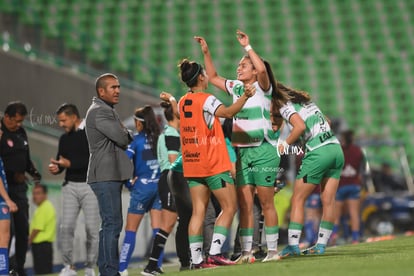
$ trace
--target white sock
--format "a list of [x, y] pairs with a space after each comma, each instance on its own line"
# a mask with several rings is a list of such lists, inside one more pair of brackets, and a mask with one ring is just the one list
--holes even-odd
[[301, 236], [301, 230], [292, 229], [288, 229], [288, 244], [291, 245], [299, 245], [299, 241]]
[[241, 236], [241, 240], [242, 252], [251, 252], [252, 248], [253, 240], [253, 236]]
[[320, 244], [326, 245], [328, 242], [332, 232], [333, 231], [325, 228], [320, 228], [319, 231], [317, 243]]
[[211, 255], [216, 255], [221, 253], [221, 249], [226, 239], [226, 236], [220, 233], [214, 233], [212, 239], [212, 241], [209, 253]]
[[277, 247], [278, 243], [279, 233], [275, 233], [277, 234], [266, 234], [267, 250], [277, 251]]
[[192, 242], [194, 243], [190, 243], [190, 249], [192, 261], [193, 264], [199, 264], [203, 262], [202, 251], [203, 242]]

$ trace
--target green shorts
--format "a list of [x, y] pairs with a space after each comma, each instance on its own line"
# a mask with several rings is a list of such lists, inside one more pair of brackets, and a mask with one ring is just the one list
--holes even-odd
[[250, 185], [270, 187], [273, 186], [279, 169], [280, 158], [277, 153], [276, 147], [267, 142], [263, 142], [260, 146], [254, 147], [245, 147], [247, 148], [239, 147], [237, 150], [236, 173], [236, 182], [237, 186]]
[[324, 178], [332, 178], [339, 179], [344, 165], [344, 157], [343, 152], [339, 144], [328, 144], [323, 146], [312, 151], [307, 152], [302, 160], [302, 163], [299, 169], [298, 174], [296, 178], [299, 179], [303, 178], [305, 183], [320, 184]]
[[187, 178], [188, 184], [190, 188], [201, 185], [206, 185], [208, 186], [210, 190], [217, 190], [226, 186], [226, 183], [230, 184], [234, 184], [234, 183], [229, 171], [225, 172], [219, 174], [207, 177], [193, 177]]

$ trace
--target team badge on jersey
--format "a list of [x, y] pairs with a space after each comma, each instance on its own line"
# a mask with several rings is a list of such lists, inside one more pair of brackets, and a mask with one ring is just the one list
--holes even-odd
[[7, 139], [7, 143], [9, 147], [13, 147], [14, 145], [14, 144], [13, 140], [9, 139]]
[[2, 212], [5, 216], [6, 215], [9, 213], [9, 209], [6, 207], [2, 207]]

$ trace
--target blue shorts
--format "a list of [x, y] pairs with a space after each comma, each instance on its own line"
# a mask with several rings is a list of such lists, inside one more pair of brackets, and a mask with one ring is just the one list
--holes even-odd
[[322, 204], [320, 194], [318, 193], [312, 193], [307, 199], [305, 203], [305, 207], [307, 208], [316, 209], [320, 209], [322, 208]]
[[134, 185], [133, 189], [131, 189], [130, 198], [130, 202], [128, 210], [128, 213], [135, 214], [139, 214], [143, 215], [153, 209], [161, 210], [161, 203], [158, 191], [157, 181], [153, 181], [152, 183], [149, 183], [144, 179], [144, 183], [148, 183], [144, 185], [142, 180], [138, 179]]
[[0, 202], [0, 220], [10, 220], [10, 213], [9, 208], [5, 202]]
[[353, 184], [349, 185], [339, 186], [336, 195], [336, 200], [338, 201], [342, 201], [350, 199], [360, 199], [361, 190], [361, 186], [356, 184]]

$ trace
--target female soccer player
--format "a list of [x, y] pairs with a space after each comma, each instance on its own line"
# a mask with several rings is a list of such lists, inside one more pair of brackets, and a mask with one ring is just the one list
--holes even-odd
[[0, 234], [0, 258], [1, 262], [0, 271], [0, 275], [9, 275], [9, 254], [8, 250], [10, 235], [10, 212], [17, 212], [17, 206], [10, 198], [7, 191], [7, 182], [3, 163], [0, 157]]
[[[121, 251], [119, 269], [121, 276], [129, 275], [127, 270], [130, 259], [135, 247], [136, 237], [136, 232], [145, 213], [150, 212], [154, 238], [158, 231], [161, 223], [161, 204], [158, 192], [158, 182], [160, 175], [159, 164], [156, 155], [157, 143], [160, 132], [160, 128], [152, 107], [148, 106], [137, 109], [134, 114], [135, 125], [138, 132], [134, 137], [134, 139], [127, 149], [127, 155], [132, 159], [135, 166], [134, 173], [135, 178], [131, 180], [128, 186], [131, 192], [130, 203], [128, 210], [127, 219], [125, 230], [125, 236]], [[157, 267], [161, 267], [162, 257], [160, 263]]]
[[[231, 165], [222, 129], [217, 117], [232, 118], [255, 93], [255, 87], [249, 85], [239, 95], [239, 99], [229, 107], [224, 106], [217, 98], [208, 93], [204, 92], [208, 86], [209, 77], [201, 65], [185, 59], [179, 64], [181, 79], [190, 89], [188, 93], [182, 97], [177, 107], [175, 99], [168, 93], [162, 93], [160, 98], [171, 101], [176, 114], [180, 117], [180, 129], [184, 176], [188, 179], [193, 206], [193, 211], [189, 227], [189, 238], [193, 269], [210, 267], [215, 264], [220, 265], [229, 265], [234, 263], [226, 258], [221, 253], [221, 249], [237, 208], [236, 194], [230, 173]], [[203, 242], [202, 229], [207, 206], [210, 196], [210, 192], [214, 194], [222, 209], [216, 220], [212, 242], [207, 263], [202, 260], [202, 246]]]
[[[160, 167], [161, 175], [158, 184], [158, 191], [160, 196], [162, 208], [161, 215], [161, 225], [160, 229], [156, 235], [154, 240], [150, 258], [148, 263], [141, 275], [154, 275], [160, 269], [157, 264], [160, 259], [160, 255], [164, 247], [168, 237], [176, 223], [177, 219], [177, 208], [167, 181], [167, 177], [172, 165], [177, 158], [180, 152], [180, 139], [178, 130], [179, 128], [179, 120], [174, 114], [170, 103], [162, 102], [161, 105], [164, 109], [164, 115], [167, 121], [167, 124], [164, 129], [164, 132], [159, 136], [157, 146], [157, 156]], [[181, 244], [177, 243], [184, 236], [188, 236], [187, 231], [183, 227], [180, 223], [176, 235], [176, 242], [177, 254], [182, 257], [186, 252], [188, 255], [188, 249], [181, 246]], [[190, 265], [183, 260], [182, 265], [184, 267]]]
[[237, 190], [240, 212], [240, 233], [242, 248], [242, 254], [236, 263], [250, 263], [255, 261], [252, 253], [253, 231], [253, 211], [255, 188], [260, 202], [265, 220], [265, 229], [268, 252], [263, 262], [278, 260], [277, 245], [279, 232], [277, 215], [274, 203], [274, 185], [280, 159], [276, 150], [277, 137], [272, 128], [270, 117], [270, 109], [272, 92], [275, 86], [275, 81], [269, 64], [261, 59], [252, 48], [249, 42], [249, 37], [241, 31], [237, 31], [237, 37], [240, 44], [246, 50], [246, 55], [241, 59], [237, 68], [237, 80], [227, 80], [217, 74], [207, 43], [202, 37], [195, 37], [196, 41], [200, 44], [210, 82], [215, 86], [233, 96], [233, 101], [237, 100], [243, 92], [246, 86], [251, 85], [256, 88], [256, 93], [240, 112], [234, 116], [233, 123], [232, 143], [237, 149], [236, 178]]
[[292, 125], [292, 130], [288, 137], [278, 145], [279, 152], [283, 152], [288, 147], [300, 138], [304, 140], [306, 151], [296, 178], [291, 204], [290, 222], [288, 228], [288, 246], [284, 248], [280, 254], [281, 257], [286, 257], [294, 255], [300, 255], [299, 242], [304, 221], [304, 209], [305, 201], [315, 188], [315, 185], [321, 185], [322, 216], [316, 245], [305, 250], [303, 253], [308, 254], [323, 254], [327, 243], [331, 234], [335, 217], [335, 197], [342, 168], [344, 164], [344, 156], [338, 140], [331, 130], [327, 119], [318, 107], [311, 101], [310, 97], [307, 93], [289, 88], [278, 82], [276, 92], [272, 100], [273, 115], [281, 115], [284, 119]]

